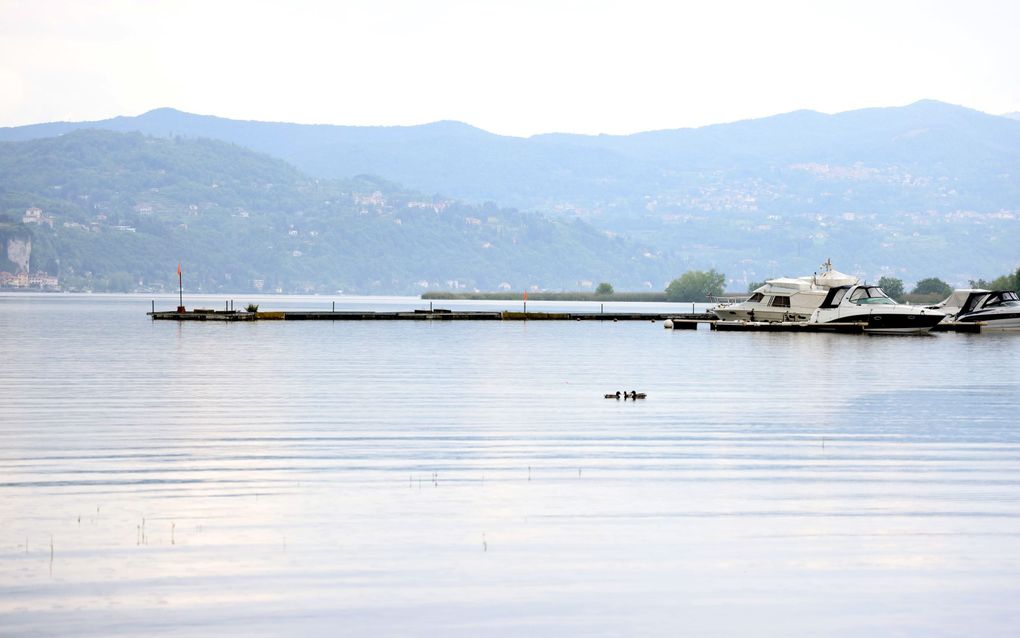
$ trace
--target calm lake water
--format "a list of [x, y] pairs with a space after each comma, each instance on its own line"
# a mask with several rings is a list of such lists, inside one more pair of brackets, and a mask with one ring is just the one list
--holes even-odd
[[[921, 635], [1017, 635], [1020, 617], [1020, 335], [880, 336], [669, 331], [652, 322], [266, 322], [238, 324], [151, 322], [148, 296], [0, 295], [0, 635], [609, 635]], [[337, 308], [409, 309], [428, 305], [414, 298], [337, 298]], [[262, 308], [329, 308], [331, 298], [259, 298]], [[602, 399], [618, 389], [644, 391], [649, 397], [636, 403]], [[443, 303], [447, 308], [504, 308], [514, 303]], [[224, 307], [221, 298], [185, 299], [189, 306]], [[529, 302], [529, 310], [593, 306]]]

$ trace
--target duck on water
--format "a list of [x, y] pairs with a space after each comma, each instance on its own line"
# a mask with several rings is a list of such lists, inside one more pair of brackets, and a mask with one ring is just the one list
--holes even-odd
[[630, 399], [635, 400], [646, 398], [646, 393], [639, 393], [633, 390], [629, 392], [623, 392], [622, 396], [620, 391], [604, 395], [604, 398], [609, 399], [621, 399], [621, 395], [624, 400]]

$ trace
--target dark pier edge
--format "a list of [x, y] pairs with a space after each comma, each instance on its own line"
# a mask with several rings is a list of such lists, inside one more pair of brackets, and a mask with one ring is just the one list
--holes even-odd
[[154, 320], [196, 321], [254, 321], [258, 320], [321, 321], [420, 321], [425, 320], [446, 321], [662, 321], [672, 318], [683, 318], [691, 320], [707, 320], [713, 317], [703, 313], [682, 315], [674, 313], [579, 313], [454, 311], [447, 309], [434, 308], [429, 310], [418, 310], [403, 312], [314, 311], [266, 311], [250, 312], [231, 310], [214, 310], [198, 309], [184, 312], [172, 311], [154, 311], [146, 314]]

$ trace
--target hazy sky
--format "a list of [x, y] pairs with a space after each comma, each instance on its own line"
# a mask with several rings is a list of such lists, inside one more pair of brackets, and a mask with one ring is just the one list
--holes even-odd
[[0, 126], [133, 115], [162, 106], [232, 118], [339, 124], [413, 124], [444, 119], [461, 120], [497, 133], [521, 135], [552, 131], [621, 133], [724, 122], [805, 108], [833, 112], [869, 106], [901, 105], [927, 97], [997, 113], [1020, 110], [1020, 36], [1020, 3], [1009, 1], [928, 2], [855, 0], [847, 2], [700, 1], [430, 1], [389, 0], [317, 2], [203, 1], [0, 0]]

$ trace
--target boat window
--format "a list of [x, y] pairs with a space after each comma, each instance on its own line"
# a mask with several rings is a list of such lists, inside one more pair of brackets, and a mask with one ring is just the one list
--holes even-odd
[[985, 308], [1003, 305], [1017, 305], [1020, 303], [1020, 299], [1015, 292], [1009, 291], [1004, 291], [999, 293], [990, 295], [984, 305]]
[[773, 296], [770, 301], [769, 306], [774, 307], [790, 307], [790, 298], [787, 296]]
[[855, 290], [850, 299], [855, 303], [861, 305], [865, 304], [872, 305], [893, 305], [896, 303], [886, 295], [879, 287], [871, 286], [866, 287], [862, 286]]
[[971, 293], [961, 308], [961, 313], [971, 312], [980, 307], [983, 302], [989, 296], [984, 293]]
[[889, 304], [894, 305], [896, 302], [889, 297], [880, 287], [869, 287], [869, 298], [875, 300], [870, 303]]
[[850, 287], [836, 288], [830, 289], [828, 296], [822, 304], [822, 308], [833, 308], [838, 305], [840, 301], [843, 301], [843, 298], [847, 296], [847, 292], [851, 288]]
[[749, 297], [746, 301], [749, 302], [760, 302], [764, 299], [762, 293], [755, 293]]

